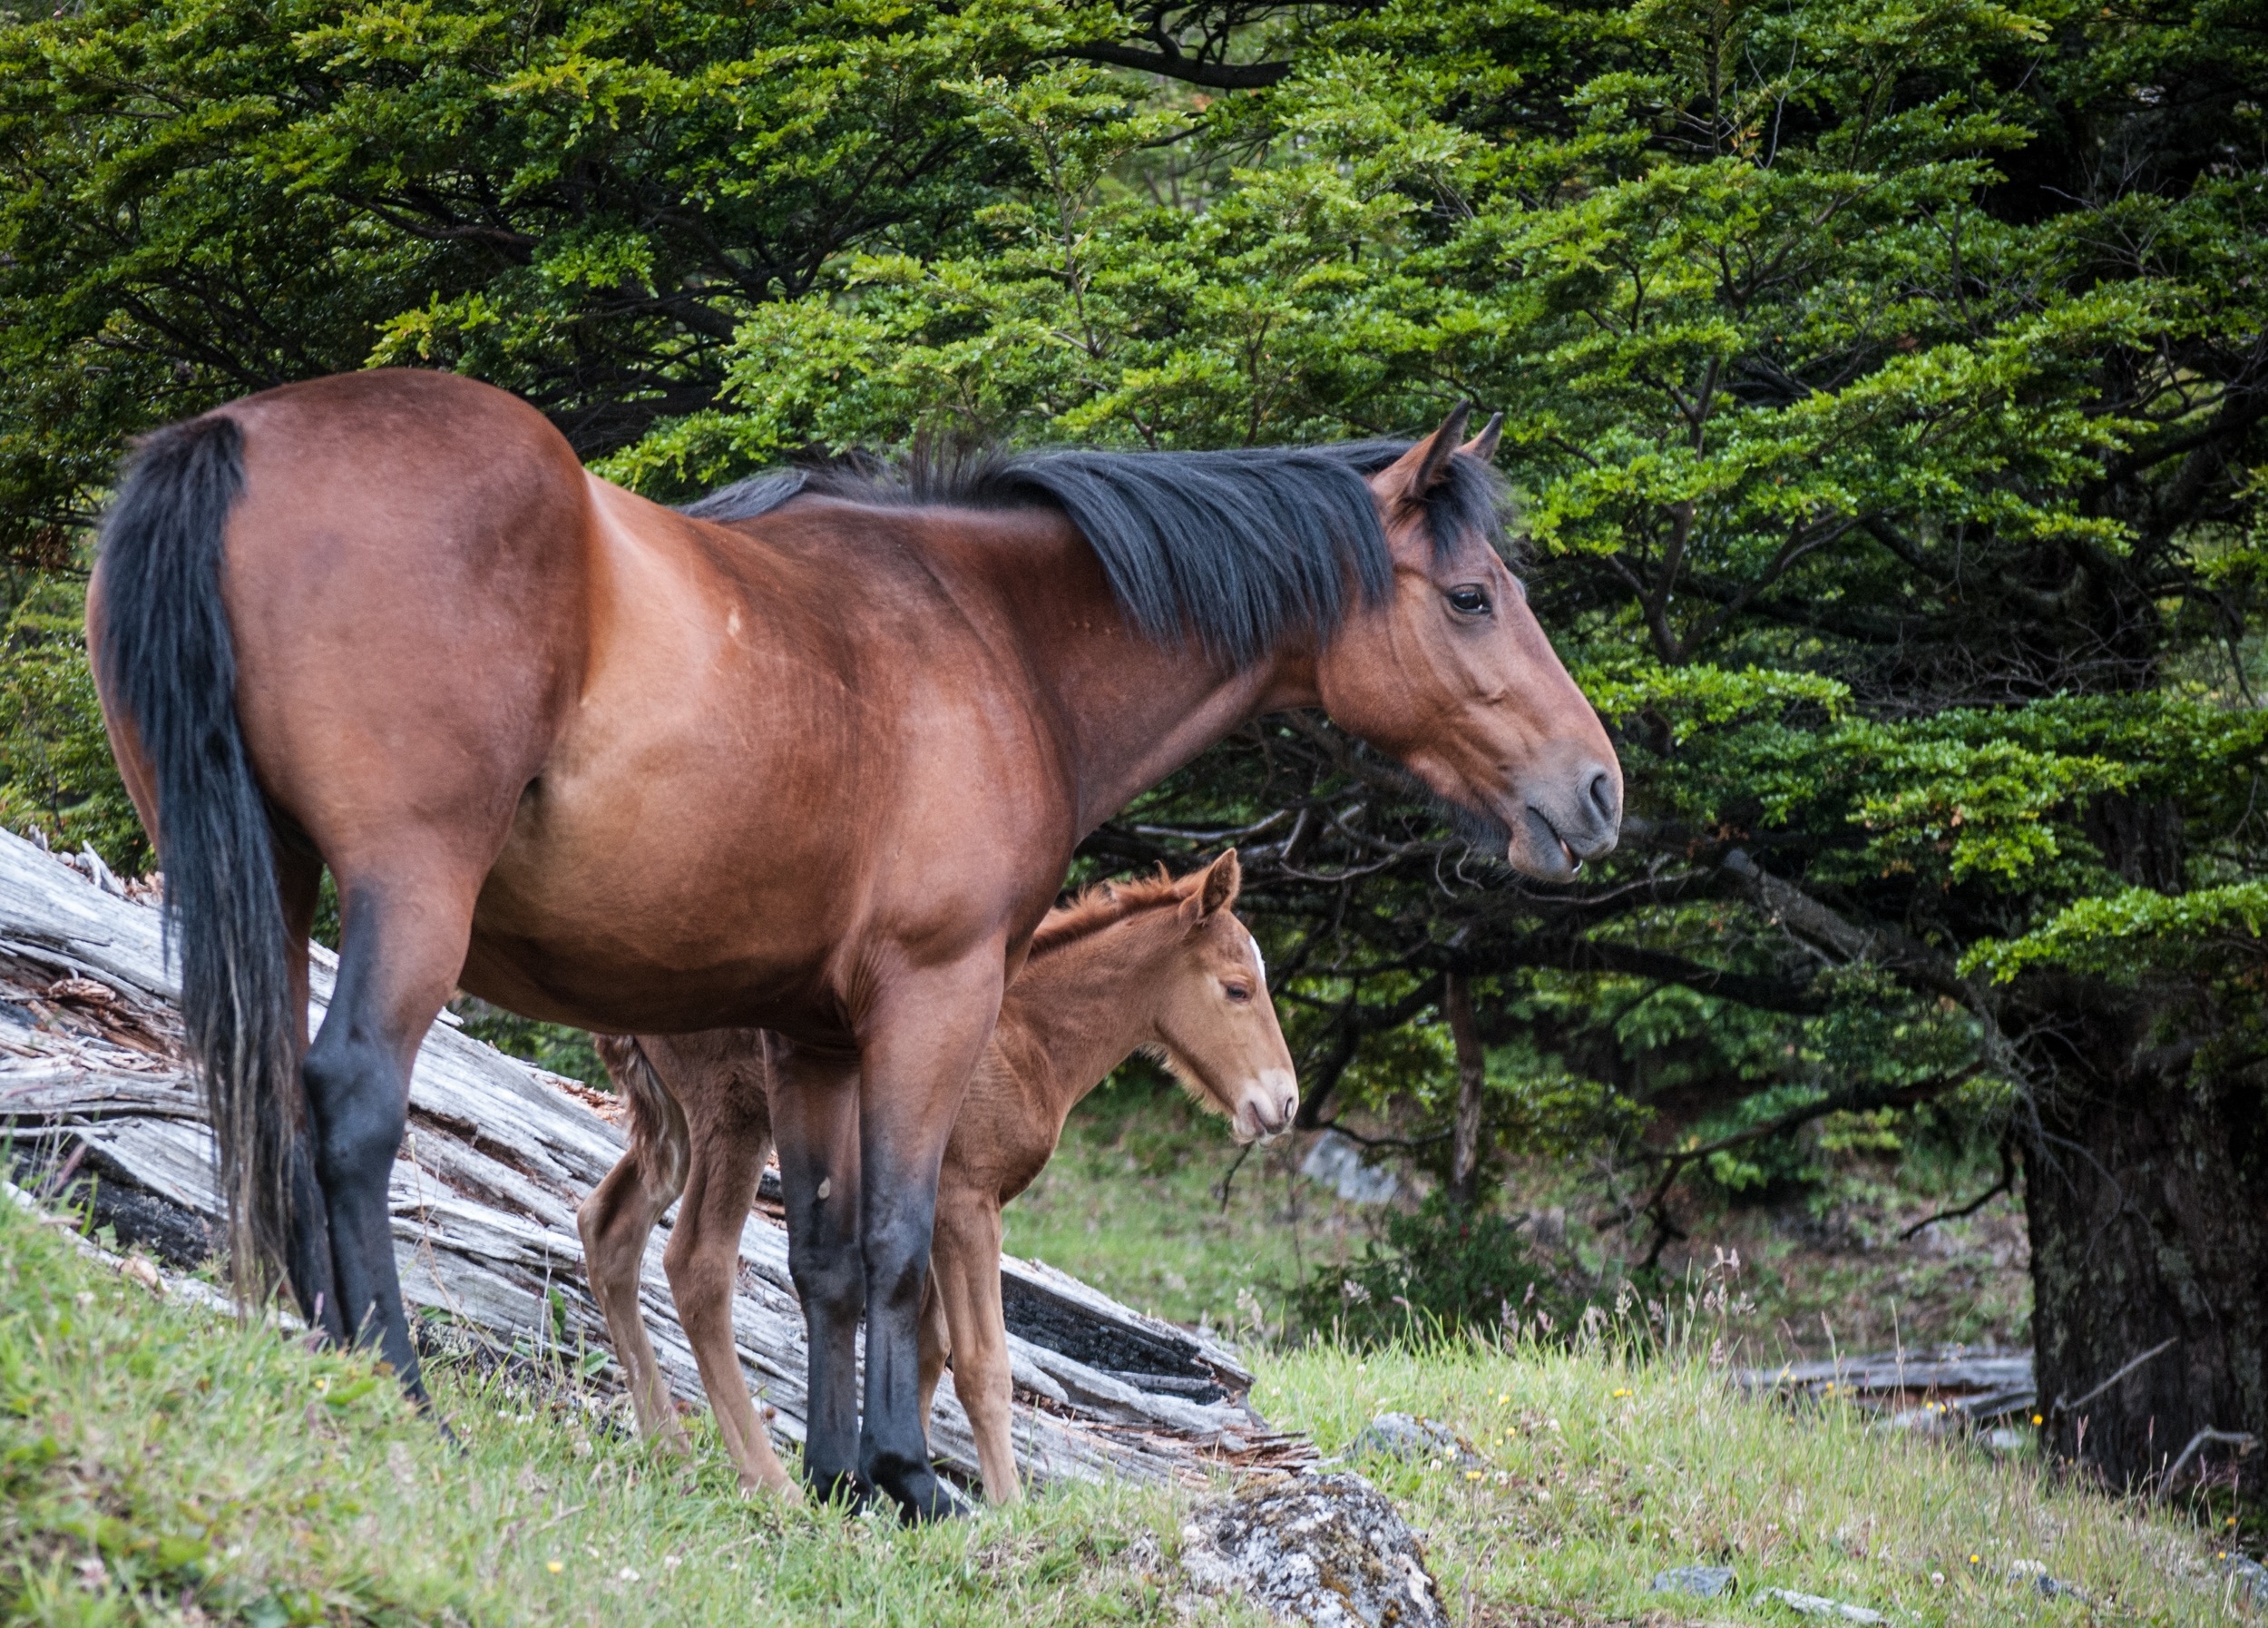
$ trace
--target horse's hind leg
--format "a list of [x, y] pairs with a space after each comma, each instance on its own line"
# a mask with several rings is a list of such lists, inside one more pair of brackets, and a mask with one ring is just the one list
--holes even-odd
[[[326, 1201], [317, 1173], [309, 1120], [303, 1095], [292, 1110], [298, 1125], [289, 1161], [290, 1206], [287, 1272], [308, 1324], [343, 1344], [347, 1337], [334, 1271]], [[322, 861], [301, 844], [279, 839], [276, 844], [278, 888], [286, 924], [286, 949], [298, 1054], [304, 1059], [308, 1050], [307, 1018], [309, 995], [308, 943], [319, 899]]]
[[416, 1051], [433, 1019], [454, 988], [464, 957], [478, 877], [401, 868], [338, 870], [343, 930], [339, 973], [328, 1013], [302, 1065], [313, 1134], [315, 1173], [324, 1193], [336, 1289], [344, 1327], [357, 1341], [375, 1342], [413, 1398], [425, 1398], [396, 1275], [388, 1201], [389, 1180], [406, 1126], [409, 1083]]

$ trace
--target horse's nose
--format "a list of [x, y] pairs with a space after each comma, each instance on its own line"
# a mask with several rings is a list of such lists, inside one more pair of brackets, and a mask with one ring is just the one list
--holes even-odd
[[1618, 832], [1621, 812], [1621, 789], [1618, 778], [1604, 767], [1596, 767], [1590, 774], [1587, 788], [1587, 799], [1597, 816], [1604, 831], [1610, 839]]
[[1295, 1079], [1283, 1070], [1269, 1070], [1261, 1076], [1254, 1116], [1262, 1137], [1272, 1137], [1289, 1128], [1297, 1112], [1298, 1095]]

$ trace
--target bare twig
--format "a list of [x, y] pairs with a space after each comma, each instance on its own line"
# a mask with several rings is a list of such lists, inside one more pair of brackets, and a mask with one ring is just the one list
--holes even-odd
[[1242, 1165], [1256, 1143], [1247, 1142], [1240, 1147], [1230, 1166], [1216, 1190], [1221, 1213], [1225, 1214], [1228, 1205], [1234, 1181]]
[[2156, 1496], [2162, 1499], [2172, 1487], [2191, 1459], [2206, 1445], [2217, 1443], [2234, 1447], [2240, 1452], [2249, 1451], [2258, 1446], [2258, 1438], [2249, 1432], [2226, 1431], [2208, 1427], [2198, 1430], [2161, 1478]]
[[2014, 1150], [2010, 1142], [2004, 1136], [2000, 1147], [2001, 1171], [1999, 1178], [1993, 1185], [1963, 1205], [1936, 1212], [1901, 1231], [1899, 1235], [1901, 1241], [1911, 1240], [1925, 1229], [1941, 1221], [1963, 1218], [1974, 1213], [1996, 1197], [2011, 1191], [2016, 1178]]
[[1964, 1218], [1979, 1211], [1993, 1199], [2009, 1192], [2012, 1184], [2009, 1177], [2005, 1175], [1975, 1198], [1958, 1207], [1937, 1211], [1901, 1231], [1898, 1235], [1901, 1241], [1909, 1241], [1929, 1227], [1941, 1221]]
[[2130, 1374], [2178, 1343], [2179, 1336], [2170, 1337], [2156, 1346], [2131, 1358], [2108, 1378], [2077, 1399], [2069, 1401], [2058, 1398], [2052, 1406], [2051, 1417], [2058, 1417], [2074, 1412], [2107, 1392]]

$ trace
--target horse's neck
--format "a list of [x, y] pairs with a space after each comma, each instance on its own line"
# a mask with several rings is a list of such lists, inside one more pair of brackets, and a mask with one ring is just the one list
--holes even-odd
[[1134, 1051], [1155, 1036], [1155, 1012], [1149, 985], [1156, 973], [1152, 959], [1129, 945], [1129, 937], [1158, 929], [1154, 910], [1105, 927], [1028, 961], [1002, 1003], [1002, 1028], [1015, 1032], [1008, 1050], [1016, 1056], [1036, 1113], [1050, 1114], [1058, 1134], [1072, 1108]]
[[[992, 535], [982, 547], [953, 549], [960, 568], [984, 576], [1022, 633], [1024, 659], [1046, 702], [1041, 724], [1057, 733], [1060, 759], [1071, 772], [1080, 836], [1241, 724], [1263, 711], [1317, 704], [1312, 652], [1288, 648], [1243, 670], [1227, 671], [1191, 643], [1164, 645], [1145, 636], [1126, 618], [1110, 593], [1095, 552], [1067, 518], [1050, 510], [984, 515]], [[1003, 525], [1017, 528], [1012, 546], [1001, 546], [997, 535]]]

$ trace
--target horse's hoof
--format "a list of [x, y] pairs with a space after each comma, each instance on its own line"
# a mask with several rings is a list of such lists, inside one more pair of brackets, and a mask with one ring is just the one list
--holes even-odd
[[973, 1514], [973, 1506], [956, 1494], [945, 1481], [932, 1473], [927, 1488], [898, 1498], [902, 1518], [908, 1525], [923, 1525], [936, 1521], [964, 1518]]
[[855, 1515], [863, 1511], [873, 1491], [858, 1476], [847, 1472], [823, 1478], [815, 1477], [808, 1483], [812, 1501], [821, 1505], [840, 1505], [848, 1513]]

